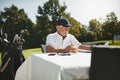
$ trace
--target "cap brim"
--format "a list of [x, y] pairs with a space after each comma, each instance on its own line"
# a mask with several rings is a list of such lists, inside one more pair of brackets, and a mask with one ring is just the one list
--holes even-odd
[[66, 27], [71, 27], [72, 25], [71, 24], [67, 24], [67, 25], [64, 26]]

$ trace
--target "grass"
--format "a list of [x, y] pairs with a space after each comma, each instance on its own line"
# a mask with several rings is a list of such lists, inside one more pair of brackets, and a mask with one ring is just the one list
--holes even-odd
[[116, 46], [120, 46], [120, 40], [115, 40], [113, 45], [112, 43], [112, 40], [109, 40], [110, 45], [109, 43], [109, 45]]
[[31, 54], [37, 53], [37, 54], [41, 53], [41, 48], [32, 48], [34, 49], [29, 49], [23, 50], [23, 55], [26, 57], [24, 58], [28, 58]]
[[114, 44], [112, 44], [112, 40], [103, 40], [101, 41], [94, 41], [97, 42], [104, 42], [109, 41], [109, 45], [112, 46], [120, 46], [120, 40], [114, 40]]

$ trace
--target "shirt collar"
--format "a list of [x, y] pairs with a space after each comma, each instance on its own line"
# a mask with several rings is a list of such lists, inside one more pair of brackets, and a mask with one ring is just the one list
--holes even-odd
[[[62, 38], [62, 37], [57, 31], [56, 34], [57, 36]], [[67, 33], [66, 38], [68, 35]]]

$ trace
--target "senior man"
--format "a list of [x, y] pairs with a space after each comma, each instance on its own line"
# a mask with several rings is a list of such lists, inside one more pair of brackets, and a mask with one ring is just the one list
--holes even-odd
[[71, 26], [71, 25], [67, 19], [66, 18], [62, 18], [57, 21], [56, 30], [58, 30], [54, 33], [49, 34], [46, 39], [46, 52], [51, 52], [62, 53], [66, 53], [73, 52], [74, 53], [78, 51], [78, 49], [82, 49], [89, 50], [91, 49], [91, 46], [87, 45], [84, 45], [79, 42], [73, 35], [69, 34], [69, 29]]

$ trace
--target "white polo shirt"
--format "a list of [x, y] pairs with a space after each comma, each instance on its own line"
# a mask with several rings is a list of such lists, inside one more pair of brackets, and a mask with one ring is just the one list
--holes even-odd
[[54, 32], [56, 33], [49, 34], [46, 39], [46, 45], [50, 45], [54, 47], [54, 48], [58, 48], [63, 49], [70, 45], [73, 45], [77, 47], [81, 45], [81, 44], [73, 35], [69, 34], [67, 34], [66, 38], [63, 40], [62, 36], [57, 33], [59, 32]]

